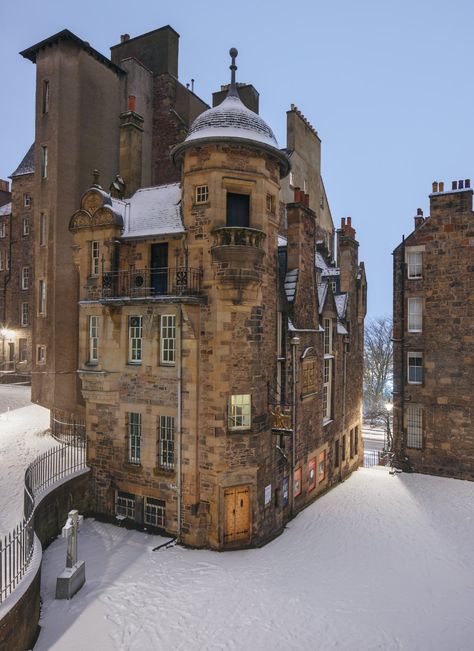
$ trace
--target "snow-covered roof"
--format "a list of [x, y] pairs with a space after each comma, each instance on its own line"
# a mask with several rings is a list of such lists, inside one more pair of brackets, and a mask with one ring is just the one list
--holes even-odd
[[157, 235], [179, 234], [184, 232], [180, 209], [181, 199], [181, 188], [179, 183], [153, 187], [138, 190], [134, 195], [125, 201], [112, 198], [112, 208], [121, 215], [124, 221], [123, 239], [147, 237]]
[[278, 247], [282, 247], [287, 246], [287, 240], [284, 236], [278, 235]]
[[15, 171], [11, 175], [12, 178], [18, 176], [33, 173], [35, 170], [35, 143], [33, 143], [24, 157]]
[[6, 216], [11, 214], [12, 212], [12, 202], [9, 202], [0, 207], [0, 216]]
[[341, 294], [339, 294], [334, 296], [337, 312], [338, 316], [340, 319], [344, 319], [345, 317], [347, 302], [348, 295], [345, 293]]
[[298, 277], [298, 269], [294, 269], [286, 273], [284, 285], [285, 290], [288, 302], [293, 302], [294, 300], [296, 288]]
[[321, 253], [316, 252], [315, 257], [315, 266], [321, 270], [322, 276], [331, 276], [340, 274], [339, 268], [328, 265]]
[[317, 289], [318, 291], [318, 297], [319, 313], [321, 314], [323, 310], [327, 294], [327, 290], [328, 288], [327, 283], [318, 283]]
[[278, 148], [276, 139], [271, 129], [259, 115], [248, 109], [236, 95], [228, 95], [222, 103], [205, 111], [197, 117], [191, 126], [185, 142], [206, 138], [226, 137], [237, 138], [256, 141], [273, 147]]
[[347, 329], [345, 327], [342, 323], [338, 322], [337, 322], [336, 326], [336, 330], [337, 334], [347, 335], [348, 333]]

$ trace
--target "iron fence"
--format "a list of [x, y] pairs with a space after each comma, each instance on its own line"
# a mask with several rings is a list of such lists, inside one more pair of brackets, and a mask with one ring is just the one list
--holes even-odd
[[380, 464], [381, 459], [382, 451], [376, 450], [364, 450], [364, 467], [373, 467]]
[[72, 416], [57, 412], [53, 412], [51, 418], [51, 435], [59, 442], [68, 445], [72, 445], [80, 447], [85, 447], [86, 437], [85, 422]]
[[34, 518], [35, 500], [41, 492], [77, 471], [86, 468], [86, 445], [77, 446], [73, 445], [59, 445], [45, 452], [35, 459], [28, 467], [25, 473], [24, 488], [24, 519], [17, 526], [0, 541], [0, 604], [13, 592], [26, 573], [33, 555], [34, 545]]

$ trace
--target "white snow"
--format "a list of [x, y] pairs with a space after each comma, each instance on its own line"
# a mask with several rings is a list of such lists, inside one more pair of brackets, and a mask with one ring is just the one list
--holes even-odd
[[37, 405], [31, 404], [15, 409], [15, 405], [29, 401], [30, 387], [13, 387], [6, 385], [0, 385], [0, 413], [0, 438], [0, 538], [11, 531], [23, 519], [23, 501], [24, 473], [27, 467], [37, 456], [56, 443], [47, 431], [49, 427], [49, 411]]
[[287, 272], [284, 283], [284, 287], [286, 294], [288, 302], [293, 302], [294, 300], [298, 277], [299, 269], [294, 269]]
[[387, 469], [363, 469], [311, 505], [291, 522], [282, 536], [260, 549], [223, 553], [189, 550], [177, 546], [152, 553], [151, 549], [165, 539], [87, 520], [79, 534], [78, 555], [86, 561], [86, 584], [71, 601], [54, 601], [55, 579], [65, 566], [65, 540], [57, 539], [45, 552], [42, 577], [42, 629], [34, 651], [99, 649], [103, 651], [193, 650], [272, 651], [300, 649], [375, 650], [422, 650], [472, 649], [474, 632], [474, 556], [471, 549], [474, 538], [474, 483], [417, 475], [389, 475]]
[[11, 214], [12, 210], [12, 201], [1, 206], [0, 207], [0, 216], [7, 216]]
[[[180, 212], [181, 188], [179, 183], [153, 187], [138, 190], [126, 203], [123, 238], [128, 239], [155, 235], [174, 234], [184, 233], [184, 229]], [[114, 208], [118, 209], [120, 203], [125, 203], [114, 199], [113, 202]]]

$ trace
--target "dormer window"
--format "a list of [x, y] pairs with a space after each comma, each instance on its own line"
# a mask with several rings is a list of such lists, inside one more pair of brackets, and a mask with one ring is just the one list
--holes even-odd
[[227, 204], [226, 225], [230, 227], [238, 227], [249, 228], [250, 199], [250, 196], [245, 194], [240, 194], [228, 192], [227, 195]]

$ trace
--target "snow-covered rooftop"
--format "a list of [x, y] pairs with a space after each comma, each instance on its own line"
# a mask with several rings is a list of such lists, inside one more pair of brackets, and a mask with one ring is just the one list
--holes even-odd
[[284, 286], [288, 302], [293, 302], [294, 300], [296, 288], [298, 277], [298, 269], [293, 269], [295, 270], [288, 271], [285, 278]]
[[339, 275], [340, 273], [339, 268], [329, 265], [325, 260], [321, 253], [316, 252], [315, 257], [315, 266], [321, 270], [322, 276], [326, 276]]
[[319, 313], [321, 314], [323, 311], [324, 306], [327, 294], [328, 287], [327, 283], [318, 283], [317, 289], [318, 293], [318, 299]]
[[184, 232], [180, 209], [181, 197], [180, 183], [166, 185], [153, 187], [138, 190], [133, 196], [125, 201], [112, 198], [112, 206], [115, 211], [122, 216], [124, 223], [123, 239], [149, 237], [155, 235], [179, 234]]
[[0, 216], [6, 216], [11, 214], [12, 210], [12, 202], [9, 202], [0, 207]]
[[345, 317], [347, 302], [348, 295], [345, 293], [341, 294], [339, 294], [334, 296], [337, 312], [339, 318], [341, 319], [345, 319]]
[[35, 170], [35, 143], [33, 143], [24, 157], [15, 171], [10, 176], [13, 177], [33, 173]]
[[276, 138], [271, 129], [259, 115], [247, 108], [238, 96], [228, 95], [221, 104], [205, 111], [197, 117], [191, 126], [187, 137], [186, 142], [208, 138], [237, 138], [256, 141], [278, 149]]

